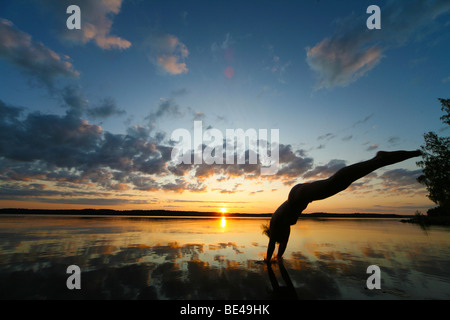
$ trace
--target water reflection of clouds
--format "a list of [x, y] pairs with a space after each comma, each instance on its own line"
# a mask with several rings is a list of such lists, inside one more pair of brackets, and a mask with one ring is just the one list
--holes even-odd
[[[244, 263], [228, 259], [223, 255], [214, 255], [213, 259], [216, 264], [199, 259], [199, 255], [204, 252], [204, 246], [196, 244], [181, 245], [172, 243], [158, 246], [133, 246], [124, 248], [97, 246], [77, 256], [50, 259], [48, 267], [40, 268], [36, 271], [30, 271], [37, 268], [29, 266], [25, 270], [13, 272], [15, 276], [2, 280], [10, 295], [20, 289], [10, 280], [19, 278], [26, 283], [38, 283], [40, 289], [47, 293], [49, 298], [77, 298], [82, 293], [84, 298], [117, 298], [201, 299], [270, 299], [270, 286], [267, 279], [266, 266], [247, 259]], [[293, 264], [288, 263], [288, 272], [294, 280], [294, 284], [299, 293], [299, 297], [308, 298], [339, 298], [339, 290], [330, 270], [326, 264], [321, 268], [305, 259], [301, 254], [297, 254]], [[82, 270], [89, 270], [82, 274], [84, 286], [82, 292], [71, 292], [60, 287], [64, 277], [64, 268], [71, 264], [81, 265]], [[35, 265], [41, 265], [47, 258], [40, 256], [31, 256]], [[222, 244], [217, 247], [225, 250], [233, 245]], [[55, 287], [60, 289], [56, 291], [59, 296], [52, 296]], [[37, 296], [24, 296], [31, 299]], [[163, 259], [154, 259], [156, 255]], [[296, 264], [302, 267], [295, 268]]]
[[[333, 236], [316, 238], [313, 231], [318, 225], [310, 225], [308, 239], [302, 242], [302, 235], [294, 230], [293, 241], [283, 266], [274, 264], [270, 270], [261, 260], [266, 248], [256, 233], [260, 234], [259, 222], [254, 222], [256, 228], [239, 225], [239, 229], [230, 228], [228, 235], [213, 231], [209, 223], [201, 222], [200, 230], [209, 230], [208, 241], [198, 241], [197, 236], [188, 236], [181, 230], [195, 231], [195, 223], [188, 222], [189, 227], [171, 225], [165, 233], [164, 223], [142, 225], [128, 222], [103, 226], [97, 221], [89, 226], [83, 225], [79, 230], [73, 225], [67, 228], [60, 225], [58, 229], [51, 228], [51, 237], [47, 239], [45, 231], [40, 233], [27, 226], [28, 232], [16, 231], [0, 226], [1, 243], [0, 268], [1, 298], [100, 299], [270, 299], [283, 297], [290, 289], [285, 286], [287, 281], [292, 283], [296, 297], [304, 299], [433, 298], [450, 298], [449, 286], [450, 252], [441, 240], [432, 246], [422, 239], [409, 244], [403, 238], [396, 241], [387, 241], [370, 239], [346, 241], [342, 236], [332, 241]], [[382, 291], [373, 291], [365, 289], [366, 269], [371, 264], [378, 264], [382, 270]], [[67, 265], [78, 264], [82, 270], [82, 291], [69, 291], [65, 286]], [[172, 241], [174, 232], [177, 228], [180, 236], [178, 241]], [[424, 288], [438, 288], [436, 292]]]

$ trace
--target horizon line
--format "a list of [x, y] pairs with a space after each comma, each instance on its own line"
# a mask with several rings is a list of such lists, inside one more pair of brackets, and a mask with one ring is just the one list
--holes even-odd
[[[117, 213], [121, 215], [128, 213], [128, 215], [145, 216], [161, 216], [174, 217], [190, 215], [195, 216], [202, 216], [235, 217], [239, 216], [270, 217], [274, 214], [272, 213], [226, 213], [210, 211], [177, 210], [155, 209], [130, 209], [126, 210], [110, 209], [97, 209], [93, 208], [75, 209], [39, 209], [17, 208], [0, 208], [0, 213], [5, 215], [5, 212], [20, 214], [20, 213], [37, 214], [43, 214], [47, 213], [51, 214], [55, 214], [55, 212], [61, 212], [61, 214], [81, 214], [90, 212], [91, 214], [93, 212], [98, 215], [105, 215]], [[303, 213], [299, 214], [299, 218], [304, 217], [338, 216], [365, 217], [375, 217], [380, 216], [389, 217], [402, 217], [415, 216], [411, 214], [379, 213], [381, 212], [373, 213], [362, 212], [346, 213], [320, 212], [312, 212], [310, 213]]]

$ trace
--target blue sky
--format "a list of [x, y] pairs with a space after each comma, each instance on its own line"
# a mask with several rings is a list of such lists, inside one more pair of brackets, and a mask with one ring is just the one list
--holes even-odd
[[[227, 207], [228, 211], [271, 212], [283, 201], [293, 184], [315, 178], [326, 177], [344, 165], [371, 158], [378, 150], [418, 149], [423, 142], [423, 134], [428, 131], [447, 132], [439, 119], [441, 113], [438, 98], [447, 98], [450, 84], [449, 51], [450, 4], [446, 1], [219, 1], [37, 1], [3, 1], [0, 5], [0, 72], [2, 79], [0, 102], [2, 116], [0, 197], [3, 207], [93, 207], [191, 209], [209, 211]], [[170, 166], [170, 134], [177, 128], [193, 129], [193, 120], [202, 120], [204, 128], [231, 129], [280, 129], [281, 171], [273, 177], [260, 177], [252, 167], [198, 166]], [[407, 214], [431, 206], [423, 187], [414, 180], [420, 173], [414, 159], [380, 170], [333, 200], [326, 200], [310, 209], [341, 212], [405, 210]], [[373, 3], [381, 7], [381, 30], [368, 30], [366, 8]], [[81, 9], [81, 30], [68, 30], [66, 7], [76, 3]]]

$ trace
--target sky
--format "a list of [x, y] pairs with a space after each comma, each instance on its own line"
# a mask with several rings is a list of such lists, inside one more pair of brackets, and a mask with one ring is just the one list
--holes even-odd
[[[0, 4], [0, 208], [84, 208], [189, 210], [215, 212], [271, 213], [284, 201], [295, 184], [328, 177], [344, 166], [371, 158], [380, 150], [416, 150], [424, 143], [423, 136], [426, 132], [449, 133], [440, 120], [441, 112], [438, 98], [447, 98], [450, 91], [450, 3], [446, 1], [252, 1], [170, 1], [108, 0], [96, 1], [4, 0]], [[305, 212], [366, 212], [412, 214], [433, 207], [425, 188], [415, 180], [421, 173], [415, 158], [380, 169], [357, 181], [346, 190], [328, 199], [311, 203]], [[226, 145], [226, 130], [256, 130], [258, 143], [278, 147], [277, 171], [263, 175], [263, 152], [244, 144], [246, 163], [177, 163], [172, 151], [181, 142], [172, 135], [180, 128], [193, 149], [184, 153], [192, 158], [196, 144], [194, 136], [195, 121], [201, 121], [204, 146], [212, 145], [212, 133], [223, 135], [218, 145]], [[367, 22], [374, 12], [366, 10], [371, 4], [380, 7], [380, 29], [368, 29]], [[74, 11], [66, 11], [71, 4], [80, 7], [80, 29], [68, 29]], [[257, 163], [249, 161], [252, 152], [259, 155]], [[279, 139], [271, 133], [277, 130]]]

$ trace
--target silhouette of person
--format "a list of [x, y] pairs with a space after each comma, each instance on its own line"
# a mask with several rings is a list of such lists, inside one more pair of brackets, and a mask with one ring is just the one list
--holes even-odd
[[270, 262], [277, 242], [279, 244], [277, 256], [277, 259], [281, 259], [286, 249], [290, 233], [290, 226], [296, 224], [298, 216], [304, 211], [310, 202], [328, 198], [344, 190], [357, 180], [382, 167], [400, 162], [418, 156], [422, 154], [420, 150], [412, 151], [404, 151], [403, 150], [390, 152], [382, 151], [378, 152], [374, 158], [345, 167], [337, 171], [334, 175], [327, 179], [306, 183], [297, 184], [291, 190], [286, 201], [276, 210], [272, 216], [267, 233], [269, 237], [269, 241], [266, 258], [266, 262]]

